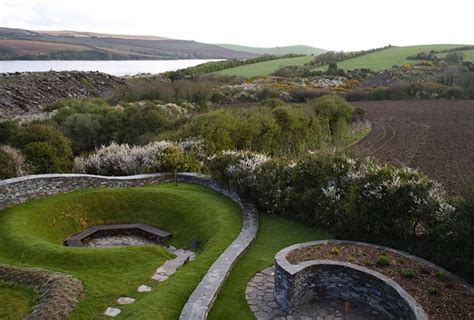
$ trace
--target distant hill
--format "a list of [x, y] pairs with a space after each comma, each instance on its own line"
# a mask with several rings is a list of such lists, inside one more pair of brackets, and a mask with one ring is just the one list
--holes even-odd
[[276, 47], [268, 48], [257, 47], [245, 46], [230, 44], [216, 44], [216, 45], [227, 49], [258, 54], [283, 55], [288, 54], [292, 54], [317, 55], [328, 51], [324, 49], [301, 45], [289, 46]]
[[[395, 65], [409, 64], [419, 62], [416, 60], [407, 60], [407, 57], [415, 55], [421, 52], [428, 52], [432, 50], [438, 51], [465, 46], [461, 44], [435, 44], [433, 45], [421, 45], [413, 46], [393, 47], [372, 53], [365, 54], [360, 56], [342, 61], [337, 63], [338, 67], [347, 70], [351, 70], [359, 68], [367, 68], [378, 71], [381, 70], [388, 69]], [[470, 51], [466, 51], [466, 55], [469, 59], [472, 53]], [[327, 65], [319, 68], [326, 71]]]
[[258, 54], [233, 50], [214, 45], [185, 40], [169, 39], [163, 37], [151, 36], [116, 35], [86, 32], [68, 31], [35, 31], [0, 27], [0, 60], [51, 60], [55, 59], [62, 60], [143, 60], [188, 59], [245, 59], [258, 56]]

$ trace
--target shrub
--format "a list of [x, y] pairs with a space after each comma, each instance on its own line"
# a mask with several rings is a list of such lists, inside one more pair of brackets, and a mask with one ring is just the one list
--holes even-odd
[[7, 144], [11, 143], [14, 138], [18, 133], [20, 129], [19, 130], [18, 123], [15, 121], [0, 121], [0, 144]]
[[463, 89], [459, 87], [448, 87], [445, 91], [445, 97], [449, 99], [461, 99], [463, 96]]
[[53, 173], [68, 172], [72, 167], [72, 163], [73, 157], [70, 142], [59, 130], [49, 125], [34, 123], [23, 129], [14, 137], [14, 144], [21, 150], [27, 161], [32, 167], [33, 173]]
[[270, 99], [266, 99], [260, 102], [259, 105], [269, 107], [273, 109], [275, 108], [284, 106], [285, 104], [281, 99], [277, 98], [272, 98]]
[[405, 278], [413, 278], [415, 274], [413, 270], [411, 269], [405, 269], [401, 271], [402, 276]]
[[343, 99], [339, 97], [326, 95], [312, 102], [311, 105], [314, 109], [317, 115], [319, 115], [328, 119], [331, 130], [331, 135], [336, 142], [343, 140], [349, 133], [347, 125], [347, 121], [351, 116], [353, 112], [353, 107]]
[[443, 271], [438, 271], [435, 275], [436, 278], [441, 281], [445, 281], [447, 278], [447, 273]]
[[372, 98], [375, 100], [384, 100], [388, 98], [387, 92], [387, 88], [385, 87], [377, 87], [372, 90]]
[[318, 89], [307, 89], [300, 88], [290, 91], [290, 93], [291, 99], [293, 102], [302, 103], [321, 97], [328, 94], [328, 90]]
[[341, 250], [337, 247], [332, 247], [332, 249], [330, 251], [331, 254], [335, 255], [339, 255], [341, 252]]
[[439, 292], [437, 288], [433, 287], [429, 287], [428, 289], [428, 293], [432, 295], [437, 295]]
[[13, 177], [17, 176], [16, 175], [16, 166], [14, 161], [12, 157], [6, 152], [1, 148], [0, 149], [0, 179], [5, 179]]
[[15, 166], [15, 170], [14, 176], [20, 176], [28, 174], [28, 167], [26, 163], [25, 159], [23, 155], [19, 150], [6, 145], [2, 146], [0, 146], [0, 150], [5, 153], [10, 157], [13, 162]]
[[388, 257], [385, 255], [380, 255], [377, 257], [376, 264], [377, 266], [382, 267], [388, 266], [390, 265], [390, 261]]
[[167, 148], [158, 156], [159, 170], [165, 172], [200, 172], [202, 168], [200, 161], [195, 156], [190, 153], [187, 153], [179, 148], [175, 146], [171, 146]]
[[199, 137], [205, 140], [211, 153], [222, 150], [235, 148], [235, 144], [232, 137], [236, 130], [237, 126], [237, 121], [235, 117], [232, 113], [225, 111], [216, 111], [196, 116], [189, 124], [185, 131], [186, 136]]
[[29, 164], [34, 168], [33, 173], [56, 173], [69, 172], [72, 166], [71, 161], [69, 157], [64, 157], [60, 156], [55, 148], [51, 143], [45, 142], [33, 142], [26, 145], [21, 149], [26, 158]]

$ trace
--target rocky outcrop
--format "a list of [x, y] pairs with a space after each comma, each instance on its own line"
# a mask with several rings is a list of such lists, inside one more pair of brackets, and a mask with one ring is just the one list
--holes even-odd
[[108, 97], [114, 95], [121, 86], [125, 85], [125, 79], [120, 78], [97, 72], [76, 72], [72, 71], [58, 72], [52, 71], [48, 72], [0, 73], [0, 118], [9, 118], [41, 112], [47, 106], [66, 98], [76, 98], [90, 96]]

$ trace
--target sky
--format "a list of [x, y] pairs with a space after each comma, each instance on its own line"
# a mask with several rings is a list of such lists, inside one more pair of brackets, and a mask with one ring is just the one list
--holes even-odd
[[142, 35], [154, 35], [177, 39], [193, 40], [208, 43], [228, 43], [264, 47], [304, 44], [331, 50], [342, 50], [346, 51], [367, 49], [384, 46], [389, 44], [401, 46], [406, 45], [447, 43], [462, 44], [474, 44], [473, 22], [474, 0], [393, 0], [389, 1], [383, 0], [284, 0], [238, 0], [108, 0], [0, 0], [0, 26], [39, 30], [67, 30]]

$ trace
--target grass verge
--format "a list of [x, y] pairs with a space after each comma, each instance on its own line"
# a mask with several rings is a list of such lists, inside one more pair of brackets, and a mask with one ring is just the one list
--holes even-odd
[[20, 320], [30, 313], [33, 306], [36, 302], [38, 298], [38, 294], [32, 289], [18, 285], [13, 283], [2, 281], [0, 279], [0, 319], [16, 320], [16, 319]]
[[316, 229], [305, 226], [303, 224], [267, 214], [261, 214], [259, 231], [255, 242], [237, 263], [223, 286], [209, 315], [208, 319], [212, 320], [233, 319], [255, 319], [254, 315], [248, 306], [245, 296], [245, 290], [248, 282], [253, 275], [258, 272], [274, 263], [274, 256], [279, 250], [292, 244], [314, 240], [326, 239], [333, 238], [330, 234]]

